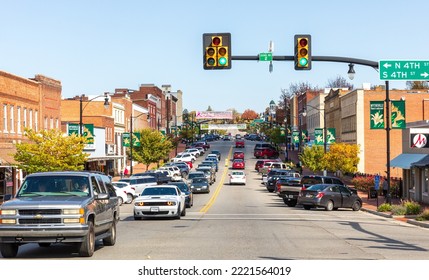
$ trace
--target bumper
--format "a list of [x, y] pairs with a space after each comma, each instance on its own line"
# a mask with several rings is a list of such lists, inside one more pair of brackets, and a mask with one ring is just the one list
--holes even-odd
[[32, 243], [45, 242], [56, 243], [61, 242], [65, 243], [74, 242], [81, 242], [88, 232], [88, 228], [87, 225], [81, 225], [77, 226], [70, 227], [60, 226], [53, 226], [47, 227], [33, 226], [17, 227], [13, 226], [9, 227], [1, 226], [0, 229], [0, 243]]
[[134, 217], [172, 217], [177, 216], [178, 207], [176, 206], [145, 206], [141, 207], [135, 207], [134, 210]]

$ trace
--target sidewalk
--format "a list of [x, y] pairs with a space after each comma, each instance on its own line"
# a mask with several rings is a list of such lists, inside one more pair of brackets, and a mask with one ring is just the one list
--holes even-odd
[[[391, 218], [401, 222], [403, 222], [411, 224], [422, 227], [429, 228], [429, 221], [416, 221], [414, 216], [394, 216], [389, 213], [381, 212], [377, 212], [377, 207], [383, 203], [384, 203], [384, 198], [385, 197], [381, 196], [376, 199], [368, 199], [368, 195], [364, 192], [358, 191], [358, 195], [362, 200], [363, 204], [361, 210], [369, 213], [387, 218]], [[401, 203], [400, 199], [396, 198], [392, 198], [390, 202], [394, 205]], [[378, 203], [377, 201], [378, 198]]]

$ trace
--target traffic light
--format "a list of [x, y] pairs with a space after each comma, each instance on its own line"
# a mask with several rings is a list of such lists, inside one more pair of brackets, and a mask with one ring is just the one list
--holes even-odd
[[204, 68], [205, 70], [226, 69], [231, 69], [231, 33], [204, 33], [203, 36]]
[[295, 66], [295, 70], [311, 70], [311, 35], [296, 35], [294, 36], [295, 48], [295, 53], [294, 58]]

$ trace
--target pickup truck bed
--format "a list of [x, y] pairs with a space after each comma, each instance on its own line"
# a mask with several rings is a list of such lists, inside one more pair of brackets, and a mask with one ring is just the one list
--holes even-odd
[[294, 207], [297, 203], [298, 197], [301, 189], [300, 178], [292, 178], [288, 179], [281, 179], [277, 181], [277, 190], [278, 196], [282, 197], [283, 200], [285, 204], [291, 207]]

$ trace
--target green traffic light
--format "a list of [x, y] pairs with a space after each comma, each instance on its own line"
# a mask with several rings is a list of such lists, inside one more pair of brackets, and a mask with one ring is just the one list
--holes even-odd
[[299, 61], [299, 65], [302, 66], [307, 66], [308, 62], [309, 61], [305, 58], [300, 58]]
[[224, 57], [219, 58], [219, 62], [218, 60], [220, 66], [225, 66], [227, 63], [227, 59]]

